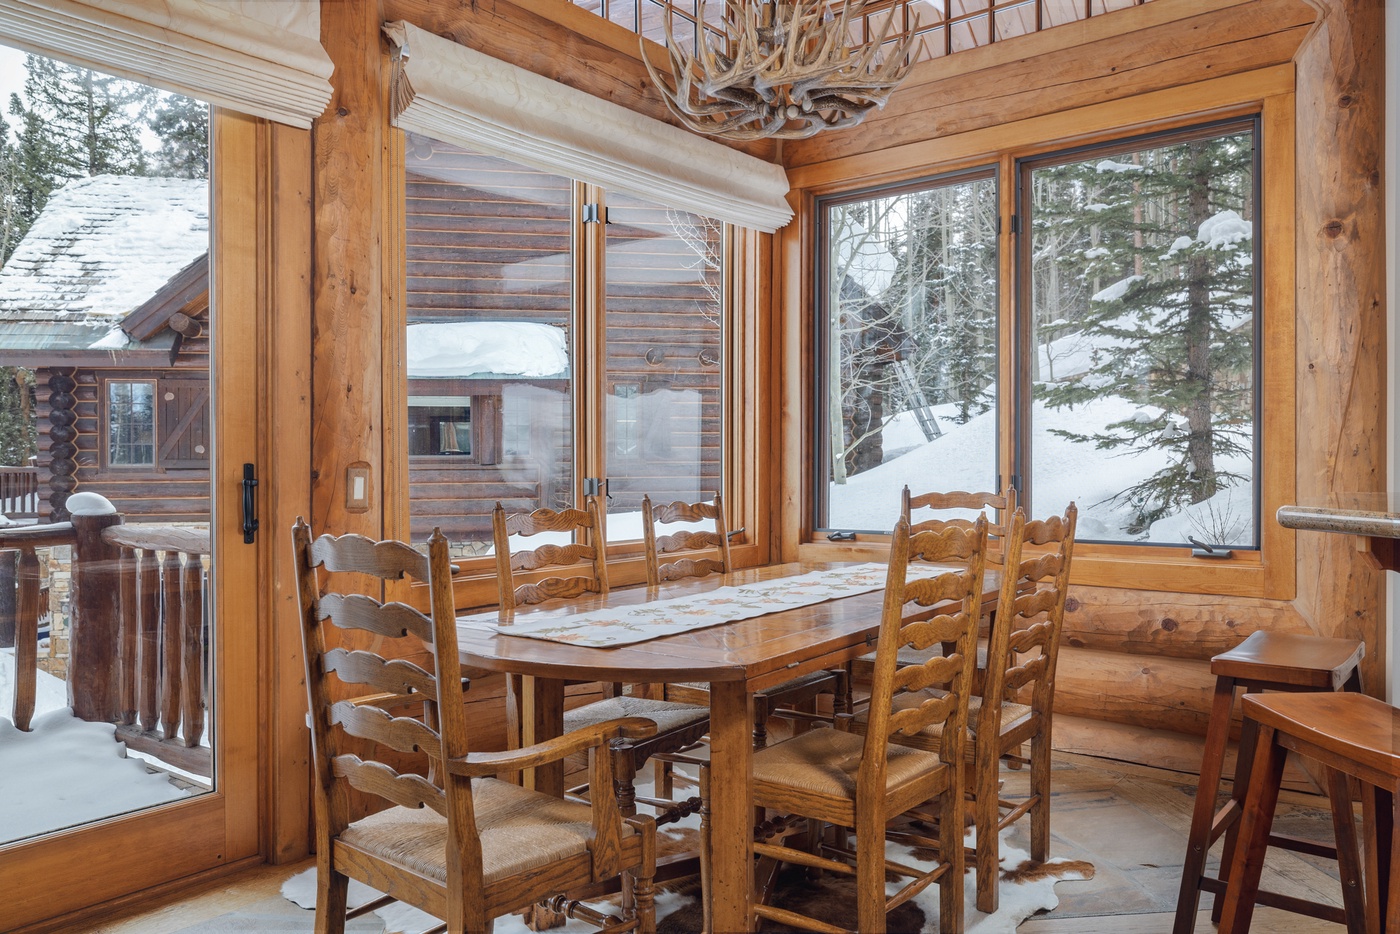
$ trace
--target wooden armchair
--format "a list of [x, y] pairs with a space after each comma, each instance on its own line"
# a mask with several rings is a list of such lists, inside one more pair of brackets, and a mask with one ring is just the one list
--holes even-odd
[[[655, 825], [646, 817], [621, 818], [611, 795], [586, 805], [568, 802], [495, 779], [495, 773], [542, 765], [588, 750], [594, 782], [605, 787], [612, 779], [612, 759], [602, 747], [616, 735], [643, 736], [655, 729], [649, 721], [619, 718], [524, 749], [503, 753], [469, 752], [447, 540], [435, 530], [425, 555], [406, 544], [351, 536], [313, 538], [300, 518], [292, 533], [299, 592], [314, 760], [318, 885], [316, 931], [339, 934], [348, 919], [398, 899], [446, 921], [432, 931], [486, 932], [496, 917], [548, 899], [554, 909], [614, 931], [654, 932], [653, 879], [655, 859]], [[318, 573], [350, 572], [385, 580], [411, 577], [429, 584], [430, 616], [401, 603], [383, 603], [365, 594], [322, 593]], [[608, 917], [556, 894], [622, 876], [624, 896], [622, 917]], [[369, 643], [370, 637], [402, 645], [404, 656], [427, 649], [427, 666], [349, 646]], [[347, 913], [347, 886], [352, 877], [385, 892], [387, 897]], [[351, 820], [350, 789], [386, 800], [390, 807], [358, 820]], [[393, 716], [384, 708], [418, 702], [427, 705], [423, 720]], [[373, 692], [369, 698], [343, 699], [351, 685]]]
[[[649, 586], [656, 587], [662, 582], [704, 577], [712, 573], [727, 574], [732, 568], [722, 497], [717, 492], [712, 503], [675, 502], [655, 507], [646, 495], [642, 504], [644, 542]], [[813, 672], [753, 694], [753, 741], [756, 749], [767, 745], [767, 724], [771, 715], [791, 715], [791, 708], [825, 694], [832, 694], [837, 712], [844, 710], [844, 701], [849, 692], [846, 671], [838, 670]], [[680, 702], [709, 705], [708, 683], [683, 683], [666, 686], [666, 698]], [[681, 522], [698, 523], [713, 521], [713, 530], [684, 530], [658, 537], [655, 525]], [[682, 551], [695, 551], [708, 548], [715, 549], [712, 555], [664, 561], [667, 556]], [[658, 788], [669, 794], [669, 770], [658, 764]]]
[[[588, 593], [607, 593], [606, 547], [596, 501], [589, 499], [584, 510], [571, 509], [560, 511], [542, 509], [526, 514], [507, 515], [499, 502], [492, 513], [502, 616], [506, 620], [517, 606]], [[623, 694], [610, 685], [605, 699], [563, 712], [565, 732], [583, 729], [621, 717], [648, 719], [656, 728], [654, 735], [612, 743], [615, 758], [613, 790], [624, 815], [636, 814], [635, 776], [649, 757], [659, 753], [674, 753], [694, 745], [710, 730], [708, 707]], [[544, 532], [567, 533], [573, 537], [571, 544], [546, 544], [533, 550], [510, 552], [509, 535], [532, 535]], [[698, 797], [678, 807], [675, 802], [659, 798], [643, 798], [641, 802], [661, 808], [660, 821], [678, 819], [700, 807]], [[521, 697], [518, 679], [511, 678], [508, 688], [508, 730], [513, 737], [518, 737]], [[550, 577], [531, 583], [516, 584], [516, 572], [574, 568], [574, 575]]]
[[[940, 889], [940, 931], [956, 934], [963, 924], [963, 761], [977, 625], [981, 610], [987, 523], [983, 517], [969, 530], [954, 527], [911, 535], [909, 523], [902, 518], [895, 527], [869, 708], [864, 719], [864, 736], [846, 730], [815, 729], [756, 752], [753, 759], [754, 803], [789, 815], [765, 821], [765, 828], [794, 828], [802, 818], [855, 829], [855, 853], [838, 844], [819, 844], [815, 853], [767, 842], [754, 842], [756, 856], [857, 876], [858, 931], [867, 934], [886, 931], [886, 913], [936, 881]], [[941, 860], [932, 870], [904, 866], [886, 858], [886, 836], [906, 844], [937, 849]], [[753, 907], [756, 917], [822, 932], [838, 929], [793, 912], [760, 904]], [[906, 576], [911, 557], [935, 561], [962, 561], [967, 568], [912, 581]], [[903, 813], [939, 823], [937, 840], [907, 830], [887, 831], [887, 823]], [[908, 666], [899, 661], [899, 650], [907, 646], [921, 649], [936, 643], [951, 645], [951, 651]], [[938, 728], [942, 739], [933, 750], [899, 744], [900, 735]], [[913, 878], [898, 893], [886, 898], [886, 872]], [[895, 700], [932, 687], [939, 690], [916, 703], [896, 705]], [[937, 816], [920, 807], [937, 800]]]

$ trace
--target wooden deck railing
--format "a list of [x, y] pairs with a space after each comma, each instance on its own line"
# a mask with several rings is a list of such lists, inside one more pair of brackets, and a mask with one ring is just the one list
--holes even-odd
[[33, 467], [18, 467], [0, 466], [0, 513], [12, 519], [38, 519], [40, 500], [37, 469]]
[[10, 586], [16, 590], [14, 631], [16, 685], [12, 715], [17, 729], [29, 730], [35, 705], [40, 579], [36, 549], [64, 545], [73, 546], [69, 637], [68, 698], [76, 718], [116, 724], [116, 736], [131, 748], [198, 775], [212, 775], [211, 755], [203, 740], [207, 704], [208, 620], [204, 558], [211, 553], [208, 529], [160, 525], [124, 525], [119, 514], [106, 515], [75, 515], [70, 523], [0, 530], [0, 548], [19, 551], [14, 580], [5, 580], [6, 562], [0, 561], [0, 589]]

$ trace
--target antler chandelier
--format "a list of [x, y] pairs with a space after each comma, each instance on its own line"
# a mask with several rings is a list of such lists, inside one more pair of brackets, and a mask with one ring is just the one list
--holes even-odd
[[[917, 19], [904, 36], [882, 52], [900, 4], [892, 4], [879, 35], [860, 46], [851, 45], [852, 26], [864, 13], [868, 0], [762, 0], [758, 2], [727, 0], [720, 37], [701, 27], [700, 47], [693, 52], [674, 40], [670, 16], [666, 17], [666, 43], [671, 61], [671, 75], [665, 75], [652, 65], [643, 47], [642, 58], [671, 111], [692, 131], [739, 140], [808, 138], [823, 129], [856, 126], [872, 108], [881, 107], [907, 73], [914, 57], [909, 54], [918, 31]], [[703, 0], [697, 8], [697, 21], [706, 23]]]

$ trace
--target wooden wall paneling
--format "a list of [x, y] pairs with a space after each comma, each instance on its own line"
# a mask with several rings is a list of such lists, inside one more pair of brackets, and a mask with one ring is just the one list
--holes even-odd
[[307, 515], [311, 505], [312, 346], [311, 253], [312, 227], [311, 132], [270, 123], [264, 127], [267, 143], [260, 202], [264, 207], [262, 257], [268, 298], [261, 305], [260, 376], [269, 412], [258, 457], [264, 552], [264, 633], [263, 674], [267, 768], [265, 772], [267, 809], [263, 850], [269, 862], [284, 863], [303, 858], [309, 849], [310, 809], [310, 750], [305, 718], [307, 700], [299, 624], [299, 599], [286, 535], [297, 517]]
[[812, 492], [810, 449], [805, 439], [812, 429], [811, 393], [807, 387], [813, 375], [815, 353], [810, 318], [815, 315], [814, 288], [806, 258], [815, 255], [815, 202], [808, 192], [794, 190], [787, 198], [795, 213], [795, 219], [773, 237], [775, 286], [781, 298], [781, 310], [776, 322], [771, 361], [773, 372], [782, 378], [770, 385], [782, 391], [772, 404], [780, 407], [778, 426], [782, 444], [780, 456], [775, 462], [782, 484], [771, 499], [780, 518], [775, 524], [777, 561], [787, 562], [800, 559], [800, 549], [810, 530], [809, 506]]
[[[374, 0], [341, 0], [321, 5], [321, 42], [335, 65], [332, 102], [312, 127], [313, 219], [312, 522], [314, 531], [355, 532], [379, 538], [383, 531], [381, 486], [385, 481], [381, 442], [383, 397], [382, 242], [386, 206], [383, 185], [383, 139], [387, 124], [380, 4]], [[346, 510], [346, 467], [360, 460], [371, 465], [370, 508], [353, 513]]]
[[[1012, 60], [996, 58], [993, 66], [978, 70], [960, 53], [928, 70], [938, 77], [921, 83], [916, 76], [893, 94], [888, 104], [856, 128], [786, 143], [782, 155], [787, 166], [807, 165], [1066, 110], [1239, 73], [1289, 61], [1313, 21], [1313, 12], [1300, 0], [1257, 0], [1220, 9], [1194, 10], [1195, 15], [1145, 28], [1135, 28], [1128, 10], [1100, 20], [1117, 32], [1080, 45], [1067, 33], [1060, 46]], [[1010, 50], [1019, 42], [1008, 42], [1003, 48]], [[1057, 37], [1059, 29], [1041, 35]]]
[[[382, 249], [381, 340], [383, 359], [381, 424], [385, 427], [381, 437], [383, 464], [384, 537], [402, 540], [426, 540], [430, 526], [421, 538], [414, 538], [410, 525], [410, 458], [408, 453], [406, 344], [408, 319], [406, 285], [406, 208], [405, 133], [389, 126], [384, 130], [381, 190], [384, 196], [384, 233]], [[404, 588], [397, 596], [400, 600], [408, 591]]]
[[[1386, 343], [1385, 279], [1387, 264], [1382, 202], [1383, 8], [1371, 0], [1311, 0], [1322, 15], [1315, 33], [1298, 54], [1297, 121], [1297, 415], [1300, 437], [1297, 488], [1299, 502], [1322, 502], [1328, 493], [1385, 491]], [[1382, 573], [1367, 564], [1351, 537], [1321, 533], [1298, 533], [1298, 602], [1323, 634], [1364, 639], [1369, 647], [1362, 671], [1371, 693], [1384, 691], [1387, 648]]]
[[[385, 20], [405, 20], [436, 34], [646, 116], [676, 125], [642, 63], [638, 37], [626, 28], [559, 0], [495, 0], [489, 3], [447, 4], [432, 0], [384, 0]], [[768, 161], [777, 161], [777, 144], [770, 139], [730, 146]], [[648, 41], [647, 46], [657, 64], [666, 64], [660, 47]]]

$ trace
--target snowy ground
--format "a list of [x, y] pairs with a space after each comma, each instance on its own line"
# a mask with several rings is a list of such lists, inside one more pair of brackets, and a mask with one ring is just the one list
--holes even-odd
[[[1039, 516], [1062, 512], [1072, 500], [1079, 507], [1078, 539], [1183, 544], [1189, 535], [1214, 544], [1247, 544], [1253, 540], [1253, 492], [1250, 484], [1233, 487], [1204, 502], [1153, 524], [1146, 535], [1134, 538], [1122, 530], [1131, 520], [1131, 509], [1106, 500], [1167, 464], [1166, 454], [1153, 451], [1118, 455], [1051, 434], [1055, 428], [1090, 434], [1111, 423], [1128, 419], [1142, 408], [1120, 397], [1107, 397], [1070, 408], [1054, 409], [1035, 403], [1031, 443], [1033, 488], [1027, 514]], [[830, 528], [876, 531], [890, 530], [899, 515], [901, 489], [907, 484], [913, 492], [993, 490], [996, 486], [996, 414], [994, 408], [960, 425], [952, 421], [953, 406], [933, 407], [943, 435], [925, 442], [910, 412], [895, 417], [884, 436], [885, 462], [830, 488]], [[1223, 461], [1221, 467], [1247, 474], [1252, 472], [1247, 458]]]
[[[17, 730], [8, 716], [0, 716], [0, 844], [184, 798], [188, 795], [159, 774], [151, 774], [139, 758], [127, 758], [125, 745], [114, 740], [115, 726], [76, 720], [67, 706], [66, 683], [40, 670], [36, 696], [36, 712], [30, 733]], [[0, 649], [0, 712], [12, 713], [15, 669], [14, 649]]]

